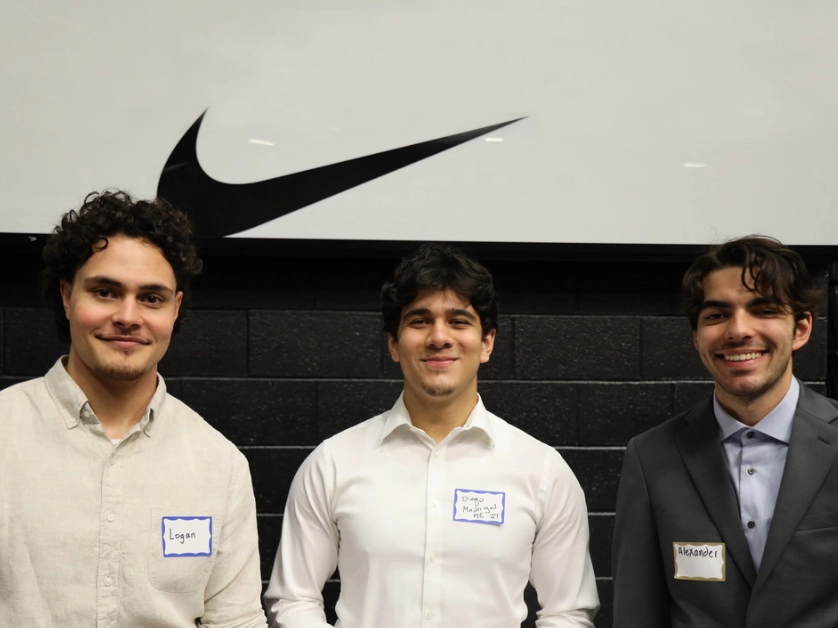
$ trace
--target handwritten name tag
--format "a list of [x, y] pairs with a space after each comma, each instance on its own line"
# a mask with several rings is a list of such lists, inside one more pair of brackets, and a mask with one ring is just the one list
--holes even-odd
[[212, 517], [172, 517], [162, 517], [162, 531], [163, 557], [210, 556], [212, 552]]
[[453, 520], [494, 525], [500, 525], [504, 523], [505, 507], [505, 492], [474, 490], [457, 488], [454, 492], [454, 503]]
[[674, 578], [684, 580], [721, 581], [725, 581], [725, 543], [701, 543], [673, 542], [673, 548], [675, 565]]

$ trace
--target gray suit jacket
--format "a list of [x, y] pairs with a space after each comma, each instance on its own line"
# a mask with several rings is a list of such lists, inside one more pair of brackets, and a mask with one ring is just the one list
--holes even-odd
[[[713, 413], [712, 399], [708, 399], [675, 418], [629, 441], [619, 485], [612, 563], [614, 582], [614, 628], [793, 628], [838, 628], [838, 403], [801, 386], [783, 477], [759, 573], [755, 571], [739, 518], [737, 498], [724, 461], [718, 426]], [[725, 582], [674, 580], [673, 542], [725, 543], [727, 556]]]

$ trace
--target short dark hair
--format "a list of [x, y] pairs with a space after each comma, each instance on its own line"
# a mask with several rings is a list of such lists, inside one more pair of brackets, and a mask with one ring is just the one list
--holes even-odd
[[[41, 274], [41, 289], [47, 304], [53, 311], [60, 340], [70, 341], [70, 331], [60, 292], [60, 281], [72, 283], [78, 269], [97, 251], [107, 246], [109, 236], [121, 235], [146, 241], [158, 248], [173, 269], [178, 289], [184, 293], [183, 303], [188, 299], [190, 280], [202, 271], [202, 262], [198, 257], [192, 229], [188, 217], [163, 199], [135, 201], [127, 192], [117, 191], [91, 192], [80, 208], [66, 213], [48, 238], [42, 253], [44, 268]], [[177, 318], [174, 329], [178, 329], [181, 317]]]
[[685, 274], [682, 283], [685, 310], [694, 331], [697, 327], [698, 320], [704, 299], [703, 280], [712, 272], [726, 268], [742, 268], [742, 285], [762, 295], [774, 295], [790, 310], [796, 320], [800, 320], [815, 309], [820, 299], [821, 294], [800, 255], [773, 238], [761, 235], [751, 235], [713, 246], [695, 260]]
[[498, 308], [493, 278], [489, 271], [475, 259], [461, 250], [451, 246], [435, 243], [426, 243], [419, 247], [413, 254], [402, 259], [395, 270], [392, 279], [384, 283], [381, 290], [382, 313], [384, 331], [397, 339], [402, 309], [413, 302], [422, 292], [451, 290], [468, 301], [478, 314], [484, 337], [497, 327]]

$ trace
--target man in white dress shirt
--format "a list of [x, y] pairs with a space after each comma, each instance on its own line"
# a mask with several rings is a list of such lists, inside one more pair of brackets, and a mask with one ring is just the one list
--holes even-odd
[[589, 533], [584, 495], [574, 475], [556, 450], [534, 439], [486, 410], [477, 392], [477, 371], [491, 356], [497, 328], [497, 306], [492, 276], [483, 266], [457, 249], [428, 243], [398, 265], [393, 278], [382, 287], [382, 307], [390, 354], [403, 370], [404, 390], [392, 409], [324, 441], [304, 462], [293, 481], [285, 512], [282, 535], [265, 601], [272, 625], [287, 628], [327, 628], [321, 589], [337, 567], [342, 585], [336, 608], [339, 628], [397, 628], [437, 626], [455, 628], [517, 628], [528, 614], [523, 595], [528, 580], [538, 593], [538, 628], [590, 627], [599, 603], [588, 547]]

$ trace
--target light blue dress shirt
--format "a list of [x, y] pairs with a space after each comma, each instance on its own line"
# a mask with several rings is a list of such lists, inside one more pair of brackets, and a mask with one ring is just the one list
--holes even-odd
[[793, 378], [789, 390], [779, 404], [753, 427], [743, 424], [728, 413], [719, 403], [714, 392], [714, 410], [721, 432], [721, 440], [729, 473], [738, 497], [741, 523], [756, 570], [759, 569], [774, 511], [786, 461], [794, 416], [800, 392], [800, 384]]

